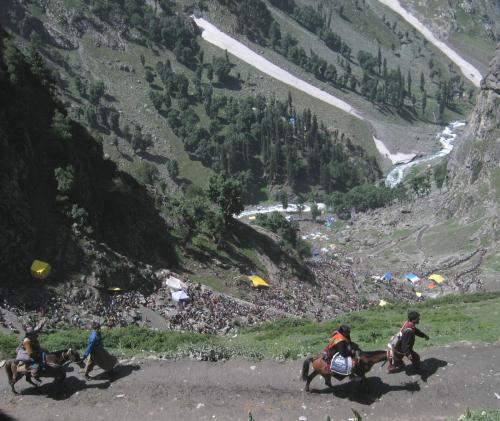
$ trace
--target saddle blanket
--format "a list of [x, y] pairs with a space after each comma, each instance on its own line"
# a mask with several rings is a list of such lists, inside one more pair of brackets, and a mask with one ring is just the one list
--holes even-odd
[[353, 366], [351, 357], [346, 358], [338, 353], [333, 356], [330, 366], [330, 372], [341, 375], [348, 376], [352, 373], [352, 366]]

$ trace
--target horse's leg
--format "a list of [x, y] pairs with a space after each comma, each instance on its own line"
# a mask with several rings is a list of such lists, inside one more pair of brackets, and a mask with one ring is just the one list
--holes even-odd
[[310, 390], [309, 386], [311, 382], [319, 373], [318, 371], [314, 370], [313, 371], [310, 375], [308, 375], [306, 383], [305, 390], [307, 392], [311, 391]]
[[39, 387], [39, 385], [33, 382], [32, 379], [31, 373], [27, 372], [25, 375], [25, 378], [27, 382], [36, 387]]
[[361, 375], [363, 376], [360, 376], [360, 380], [358, 386], [358, 390], [363, 393], [366, 393], [368, 390], [368, 383], [367, 379], [365, 375]]
[[324, 379], [325, 379], [325, 383], [328, 387], [332, 388], [333, 386], [331, 382], [331, 375], [323, 375]]
[[18, 394], [18, 392], [16, 391], [14, 386], [17, 381], [23, 376], [17, 372], [17, 366], [14, 360], [10, 360], [5, 366], [5, 370], [8, 377], [9, 384], [11, 387], [11, 389], [14, 394]]

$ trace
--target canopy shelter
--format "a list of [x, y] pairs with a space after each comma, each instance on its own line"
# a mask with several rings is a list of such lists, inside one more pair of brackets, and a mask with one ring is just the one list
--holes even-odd
[[31, 272], [32, 276], [38, 279], [44, 279], [50, 275], [51, 271], [51, 265], [48, 263], [44, 262], [40, 260], [34, 260], [31, 266]]
[[413, 273], [408, 273], [403, 277], [409, 281], [413, 283], [413, 284], [421, 280], [420, 279], [417, 275], [416, 275]]
[[183, 290], [187, 289], [187, 285], [185, 283], [178, 279], [172, 276], [171, 276], [165, 280], [165, 285], [171, 289], [172, 290], [178, 291], [179, 290]]
[[433, 281], [439, 284], [443, 283], [444, 281], [444, 277], [440, 275], [436, 274], [431, 274], [428, 278], [428, 279]]
[[260, 277], [255, 275], [251, 275], [253, 276], [248, 276], [248, 278], [251, 282], [253, 287], [257, 287], [255, 288], [262, 287], [268, 287], [270, 286], [267, 281]]
[[171, 293], [173, 301], [177, 303], [184, 300], [189, 300], [190, 298], [185, 291], [179, 290], [181, 291], [172, 291]]
[[382, 279], [385, 281], [391, 281], [392, 277], [392, 276], [391, 272], [387, 272], [383, 275]]

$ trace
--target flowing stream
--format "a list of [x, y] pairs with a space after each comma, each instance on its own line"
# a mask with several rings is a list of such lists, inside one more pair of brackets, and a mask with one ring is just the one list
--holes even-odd
[[431, 155], [414, 160], [405, 164], [398, 165], [387, 175], [385, 183], [387, 187], [394, 187], [399, 184], [412, 166], [436, 159], [437, 158], [446, 156], [453, 150], [455, 141], [458, 134], [458, 129], [466, 125], [467, 124], [463, 121], [450, 122], [443, 131], [437, 135], [437, 140], [441, 143], [442, 147], [439, 151]]

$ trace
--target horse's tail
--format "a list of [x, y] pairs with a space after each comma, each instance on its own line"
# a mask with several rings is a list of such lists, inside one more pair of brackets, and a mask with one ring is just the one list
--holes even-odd
[[9, 383], [12, 383], [13, 379], [13, 375], [12, 371], [11, 366], [14, 361], [15, 360], [6, 360], [4, 364], [4, 368], [8, 378]]
[[301, 377], [303, 381], [307, 381], [308, 376], [309, 372], [309, 368], [313, 358], [311, 355], [310, 357], [308, 357], [304, 360], [301, 375]]

